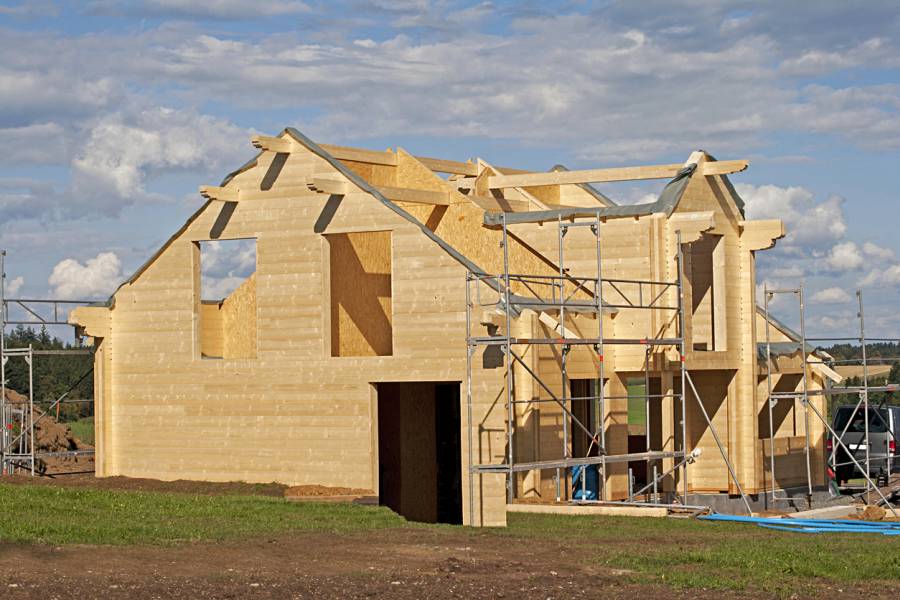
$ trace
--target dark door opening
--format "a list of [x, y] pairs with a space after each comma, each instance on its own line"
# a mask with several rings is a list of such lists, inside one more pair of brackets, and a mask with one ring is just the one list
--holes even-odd
[[406, 382], [406, 383], [378, 383], [378, 428], [379, 502], [412, 521], [462, 524], [462, 511], [460, 425], [460, 400], [458, 383]]

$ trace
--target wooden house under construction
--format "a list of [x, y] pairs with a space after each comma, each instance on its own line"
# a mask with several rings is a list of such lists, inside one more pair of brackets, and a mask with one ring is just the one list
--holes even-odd
[[[655, 489], [657, 503], [690, 502], [706, 493], [725, 497], [825, 483], [822, 467], [814, 467], [807, 483], [807, 450], [823, 464], [824, 428], [804, 419], [796, 401], [768, 403], [770, 385], [781, 391], [822, 388], [835, 374], [824, 366], [807, 368], [802, 340], [756, 307], [755, 253], [771, 247], [785, 234], [780, 220], [746, 221], [741, 201], [726, 177], [747, 167], [746, 161], [718, 161], [698, 150], [682, 164], [540, 173], [493, 166], [482, 160], [459, 162], [413, 156], [400, 149], [381, 152], [316, 144], [291, 127], [276, 137], [254, 137], [259, 154], [216, 187], [200, 188], [207, 201], [104, 305], [77, 308], [69, 319], [95, 340], [96, 474], [156, 478], [313, 484], [371, 490], [385, 504], [411, 519], [502, 526], [510, 502], [633, 501]], [[208, 303], [201, 288], [201, 245], [208, 240], [239, 240], [255, 243], [256, 271], [227, 296]], [[618, 206], [588, 183], [640, 179], [669, 179], [656, 203]]]

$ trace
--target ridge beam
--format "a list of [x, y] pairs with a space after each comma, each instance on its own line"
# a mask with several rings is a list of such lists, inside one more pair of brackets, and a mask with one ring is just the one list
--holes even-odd
[[[491, 176], [488, 181], [489, 188], [496, 189], [553, 185], [578, 184], [655, 179], [672, 179], [685, 166], [679, 163], [674, 164], [568, 171]], [[725, 175], [745, 170], [750, 165], [748, 160], [731, 160], [729, 161], [713, 161], [701, 163], [699, 170], [703, 176]]]

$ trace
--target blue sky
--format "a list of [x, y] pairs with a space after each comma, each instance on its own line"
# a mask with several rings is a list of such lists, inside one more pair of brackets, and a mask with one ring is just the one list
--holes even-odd
[[[507, 2], [230, 0], [0, 1], [0, 130], [5, 142], [0, 158], [0, 247], [8, 251], [7, 284], [17, 296], [102, 297], [140, 264], [199, 206], [198, 184], [214, 184], [254, 153], [248, 141], [252, 133], [276, 133], [289, 124], [324, 142], [379, 148], [400, 146], [420, 154], [460, 159], [479, 156], [493, 162], [543, 170], [559, 162], [573, 168], [682, 161], [698, 147], [720, 158], [750, 158], [751, 169], [732, 178], [754, 218], [783, 217], [791, 233], [759, 261], [759, 283], [807, 286], [809, 330], [843, 335], [854, 328], [853, 289], [864, 289], [870, 331], [900, 337], [900, 212], [900, 11], [895, 2], [708, 2], [700, 0], [625, 2]], [[643, 200], [655, 187], [619, 183], [604, 190], [623, 203]], [[775, 306], [792, 322], [790, 304]]]

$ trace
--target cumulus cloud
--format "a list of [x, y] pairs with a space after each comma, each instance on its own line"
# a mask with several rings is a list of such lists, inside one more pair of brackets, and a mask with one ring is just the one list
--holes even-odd
[[4, 292], [7, 297], [15, 296], [20, 290], [24, 284], [24, 276], [18, 276], [5, 283], [5, 287]]
[[887, 260], [895, 259], [895, 254], [892, 249], [880, 246], [870, 242], [865, 242], [862, 247], [863, 252], [868, 256], [878, 259]]
[[832, 269], [839, 272], [844, 272], [858, 269], [863, 265], [865, 261], [859, 247], [855, 242], [849, 241], [837, 244], [830, 250], [825, 263]]
[[812, 297], [812, 301], [823, 304], [838, 304], [850, 302], [853, 299], [851, 295], [841, 288], [837, 287], [830, 287], [817, 291]]
[[249, 134], [226, 121], [188, 111], [182, 111], [169, 108], [155, 108], [130, 116], [115, 114], [105, 118], [92, 128], [87, 142], [73, 162], [73, 182], [76, 190], [104, 188], [114, 192], [119, 199], [143, 195], [145, 181], [149, 176], [165, 171], [194, 170], [211, 171], [224, 169], [224, 162], [237, 160], [238, 151], [248, 152], [240, 141]]
[[52, 297], [62, 299], [78, 299], [87, 300], [107, 297], [124, 278], [121, 261], [114, 252], [102, 252], [95, 257], [89, 259], [83, 264], [74, 259], [70, 258], [64, 260], [55, 265], [48, 281], [52, 289]]
[[860, 287], [896, 286], [900, 286], [900, 264], [894, 264], [884, 268], [874, 269], [868, 272], [859, 282]]
[[205, 300], [220, 300], [226, 297], [256, 270], [256, 241], [251, 239], [201, 242], [201, 297]]
[[833, 196], [818, 202], [809, 190], [802, 187], [782, 187], [774, 185], [765, 185], [757, 186], [739, 183], [734, 186], [746, 203], [746, 216], [751, 219], [783, 219], [787, 230], [785, 239], [778, 242], [781, 248], [795, 249], [800, 246], [808, 248], [823, 248], [842, 239], [848, 230], [843, 210], [844, 199], [838, 196]]

